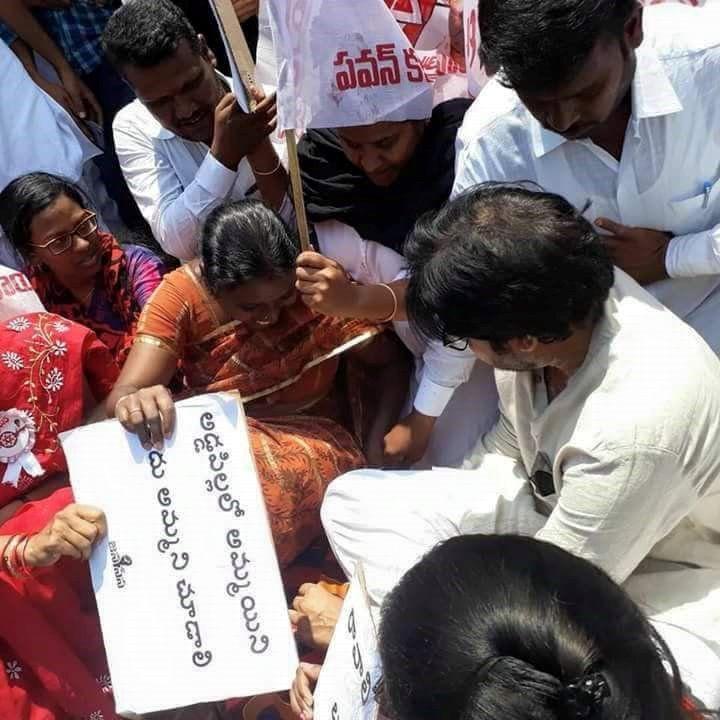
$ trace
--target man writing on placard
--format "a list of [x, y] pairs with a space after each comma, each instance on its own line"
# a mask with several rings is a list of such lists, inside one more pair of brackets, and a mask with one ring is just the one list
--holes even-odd
[[493, 0], [481, 3], [481, 58], [487, 66], [501, 68], [467, 114], [460, 133], [455, 194], [485, 180], [530, 180], [569, 199], [599, 229], [616, 265], [624, 270], [698, 331], [717, 353], [720, 349], [720, 220], [720, 109], [716, 95], [720, 66], [720, 6], [692, 8], [670, 3], [643, 9], [638, 0]]
[[137, 203], [162, 247], [169, 253], [183, 260], [195, 258], [200, 226], [211, 210], [224, 201], [253, 196], [258, 192], [266, 203], [284, 214], [291, 211], [286, 195], [287, 176], [269, 138], [276, 125], [275, 97], [256, 97], [258, 104], [254, 112], [244, 113], [230, 90], [230, 80], [217, 73], [211, 64], [206, 47], [181, 11], [168, 0], [132, 0], [112, 15], [103, 37], [105, 52], [136, 92], [138, 99], [120, 112], [114, 123], [114, 137], [123, 172]]

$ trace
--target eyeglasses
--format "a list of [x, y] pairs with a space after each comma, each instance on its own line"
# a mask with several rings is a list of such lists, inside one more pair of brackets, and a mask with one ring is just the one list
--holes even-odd
[[31, 243], [31, 246], [40, 249], [48, 249], [51, 254], [56, 256], [64, 253], [70, 249], [76, 236], [86, 239], [98, 230], [98, 226], [97, 217], [95, 213], [88, 213], [84, 219], [72, 230], [65, 234], [57, 236], [44, 244], [37, 244]]
[[444, 336], [442, 342], [443, 346], [454, 350], [462, 352], [468, 349], [470, 341], [466, 338], [454, 338], [450, 336]]

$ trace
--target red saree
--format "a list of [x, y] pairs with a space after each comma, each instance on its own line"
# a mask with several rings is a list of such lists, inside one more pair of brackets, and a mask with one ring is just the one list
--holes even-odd
[[164, 270], [160, 261], [148, 251], [136, 246], [129, 246], [127, 252], [110, 233], [97, 232], [102, 249], [101, 263], [102, 269], [95, 292], [89, 305], [82, 304], [43, 267], [32, 266], [27, 272], [31, 283], [47, 310], [90, 328], [110, 350], [118, 364], [122, 365], [131, 347], [141, 309], [141, 305], [159, 283]]
[[250, 436], [281, 566], [286, 566], [321, 533], [319, 509], [327, 485], [339, 475], [364, 465], [358, 409], [352, 393], [338, 384], [338, 371], [341, 353], [372, 338], [379, 331], [377, 327], [361, 321], [345, 321], [320, 315], [308, 309], [300, 300], [283, 311], [277, 324], [252, 333], [241, 322], [222, 323], [222, 311], [191, 266], [187, 265], [167, 275], [142, 312], [135, 342], [152, 344], [174, 355], [183, 370], [189, 394], [237, 390], [251, 415], [260, 405], [260, 416], [274, 406], [291, 405], [302, 408], [302, 414], [249, 421]]
[[[14, 578], [0, 571], [0, 718], [30, 720], [115, 720], [113, 697], [87, 564], [65, 558], [55, 565], [34, 572], [30, 577]], [[108, 394], [119, 372], [107, 348], [87, 329], [48, 313], [20, 316], [0, 326], [0, 507], [4, 507], [66, 470], [66, 465], [57, 435], [82, 423], [85, 394], [90, 393], [98, 402]], [[71, 489], [65, 486], [39, 501], [23, 503], [20, 509], [0, 526], [0, 535], [34, 533], [42, 529], [57, 512], [73, 501]]]

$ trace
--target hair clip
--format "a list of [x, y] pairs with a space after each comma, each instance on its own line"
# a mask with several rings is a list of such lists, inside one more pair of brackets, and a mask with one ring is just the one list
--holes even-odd
[[578, 680], [565, 686], [563, 694], [566, 716], [573, 720], [587, 720], [595, 715], [600, 710], [603, 700], [611, 695], [610, 688], [604, 675], [598, 672], [586, 675]]

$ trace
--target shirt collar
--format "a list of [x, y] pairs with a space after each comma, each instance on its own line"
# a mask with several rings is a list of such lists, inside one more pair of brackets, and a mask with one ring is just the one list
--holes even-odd
[[[173, 132], [164, 127], [160, 123], [145, 106], [141, 104], [147, 115], [147, 119], [146, 132], [151, 139], [164, 140], [181, 139]], [[216, 71], [218, 76], [223, 79], [229, 88], [232, 88], [232, 79]]]
[[[650, 44], [646, 42], [637, 51], [637, 67], [632, 83], [632, 117], [634, 121], [673, 114], [683, 110], [683, 106], [670, 80], [656, 51]], [[562, 136], [544, 128], [534, 117], [530, 116], [532, 145], [536, 157], [541, 157], [549, 153], [568, 141]]]

